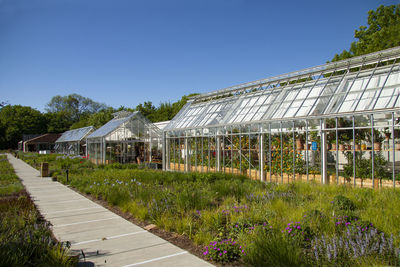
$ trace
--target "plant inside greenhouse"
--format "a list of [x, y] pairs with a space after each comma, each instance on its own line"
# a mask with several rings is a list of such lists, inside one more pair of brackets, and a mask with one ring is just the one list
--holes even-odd
[[334, 62], [278, 76], [238, 85], [191, 97], [188, 102], [166, 127], [163, 132], [163, 168], [167, 170], [234, 173], [247, 175], [251, 178], [264, 181], [287, 182], [299, 180], [341, 184], [348, 183], [358, 186], [392, 186], [399, 182], [397, 178], [400, 172], [400, 47], [389, 49], [344, 60]]

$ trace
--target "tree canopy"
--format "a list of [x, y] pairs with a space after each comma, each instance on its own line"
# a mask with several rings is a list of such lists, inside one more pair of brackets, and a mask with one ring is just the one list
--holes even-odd
[[6, 105], [0, 109], [0, 148], [15, 148], [20, 140], [22, 140], [22, 134], [38, 134], [47, 132], [47, 119], [41, 112], [30, 107], [18, 105]]
[[105, 104], [96, 102], [89, 98], [76, 94], [71, 94], [66, 96], [62, 96], [58, 95], [53, 97], [47, 105], [45, 110], [50, 113], [61, 113], [74, 123], [80, 120], [82, 116], [89, 115], [99, 111], [108, 107]]
[[368, 13], [368, 21], [367, 19], [368, 26], [361, 26], [357, 29], [355, 31], [354, 37], [359, 40], [352, 43], [349, 51], [345, 50], [340, 54], [336, 54], [331, 61], [337, 61], [378, 51], [397, 46], [400, 46], [400, 4], [396, 5], [387, 6], [381, 5], [375, 11], [371, 9]]

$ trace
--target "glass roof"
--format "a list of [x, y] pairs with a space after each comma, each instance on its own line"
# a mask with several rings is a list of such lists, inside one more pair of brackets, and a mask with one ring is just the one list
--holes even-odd
[[88, 138], [104, 137], [105, 136], [110, 133], [114, 130], [116, 129], [124, 123], [128, 121], [138, 113], [136, 112], [135, 112], [125, 117], [121, 117], [117, 116], [98, 129], [88, 136]]
[[88, 139], [92, 138], [96, 138], [105, 137], [117, 140], [127, 138], [134, 138], [132, 137], [140, 138], [143, 134], [146, 135], [145, 132], [154, 136], [161, 136], [161, 133], [159, 129], [139, 112], [135, 112], [131, 113], [123, 111], [124, 112], [118, 112], [114, 114], [114, 118], [88, 136]]
[[60, 138], [57, 139], [56, 143], [67, 142], [74, 142], [82, 140], [84, 138], [95, 129], [94, 128], [93, 126], [87, 126], [89, 127], [85, 127], [77, 129], [67, 131], [62, 134]]
[[267, 79], [245, 85], [232, 87], [230, 91], [225, 89], [192, 98], [165, 128], [167, 130], [245, 123], [256, 121], [269, 121], [305, 117], [354, 113], [386, 109], [400, 109], [400, 47], [383, 51], [335, 63], [331, 63], [304, 71], [296, 72], [297, 76], [293, 74], [282, 75], [275, 79]]

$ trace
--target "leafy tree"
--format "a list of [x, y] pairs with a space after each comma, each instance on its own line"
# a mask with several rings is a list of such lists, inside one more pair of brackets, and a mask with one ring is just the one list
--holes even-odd
[[164, 103], [160, 103], [159, 107], [157, 109], [157, 116], [153, 119], [155, 119], [154, 122], [157, 122], [170, 120], [176, 115], [173, 111], [172, 104], [168, 102], [162, 102]]
[[46, 117], [40, 112], [30, 107], [18, 105], [7, 105], [0, 109], [0, 145], [1, 149], [10, 148], [16, 148], [19, 141], [22, 140], [22, 134], [36, 134], [45, 133], [47, 129], [46, 125], [47, 123]]
[[151, 101], [145, 101], [144, 104], [140, 104], [136, 106], [135, 110], [140, 112], [143, 116], [147, 117], [150, 121], [154, 121], [155, 113], [156, 113], [156, 109], [154, 105], [153, 105]]
[[112, 107], [108, 107], [108, 108], [100, 110], [100, 111], [83, 117], [77, 122], [71, 125], [70, 129], [75, 129], [90, 126], [95, 126], [93, 127], [98, 128], [100, 127], [109, 121], [113, 118], [113, 113], [117, 111]]
[[62, 133], [70, 129], [70, 125], [71, 126], [73, 122], [70, 118], [70, 117], [68, 113], [64, 111], [59, 111], [61, 112], [55, 112], [47, 113], [45, 114], [47, 121], [47, 132], [52, 133]]
[[96, 102], [89, 98], [87, 98], [77, 94], [71, 94], [67, 96], [62, 96], [58, 95], [53, 97], [49, 103], [47, 104], [46, 111], [50, 113], [60, 113], [73, 123], [78, 121], [84, 116], [90, 115], [108, 107], [104, 104]]
[[171, 104], [172, 103], [166, 102], [160, 103], [159, 107], [156, 108], [152, 103], [151, 101], [144, 102], [144, 104], [139, 104], [134, 110], [139, 111], [152, 122], [158, 122], [162, 121], [171, 120], [183, 107], [187, 102], [190, 97], [197, 95], [198, 94], [191, 94], [186, 96], [184, 96], [179, 100], [178, 101]]
[[117, 111], [110, 107], [109, 107], [91, 115], [90, 116], [88, 119], [88, 123], [84, 126], [94, 126], [95, 128], [99, 128], [113, 118], [113, 113]]
[[344, 50], [340, 55], [336, 54], [331, 61], [337, 61], [378, 51], [386, 49], [400, 45], [400, 4], [387, 6], [380, 5], [375, 11], [371, 9], [368, 13], [368, 26], [362, 26], [357, 30], [355, 32], [354, 37], [359, 40], [352, 43], [349, 51]]

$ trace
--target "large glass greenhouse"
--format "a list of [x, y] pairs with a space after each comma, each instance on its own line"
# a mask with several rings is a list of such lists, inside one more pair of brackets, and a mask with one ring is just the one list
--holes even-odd
[[95, 131], [87, 137], [87, 156], [94, 164], [127, 163], [146, 163], [151, 162], [155, 163], [159, 162], [161, 164], [162, 159], [161, 152], [161, 148], [162, 144], [161, 139], [162, 134], [158, 127], [157, 127], [139, 112], [130, 112], [122, 111], [113, 114], [114, 118], [110, 121]]
[[324, 183], [347, 183], [358, 186], [395, 186], [400, 181], [400, 47], [398, 47], [350, 59], [326, 64], [283, 75], [242, 84], [193, 97], [188, 102], [163, 131], [164, 152], [163, 164], [164, 170], [237, 173], [245, 174], [252, 178], [264, 181], [287, 182], [298, 180], [313, 181]]
[[94, 126], [89, 126], [64, 132], [55, 142], [55, 151], [58, 153], [72, 155], [86, 155], [86, 142], [85, 138], [94, 131]]

